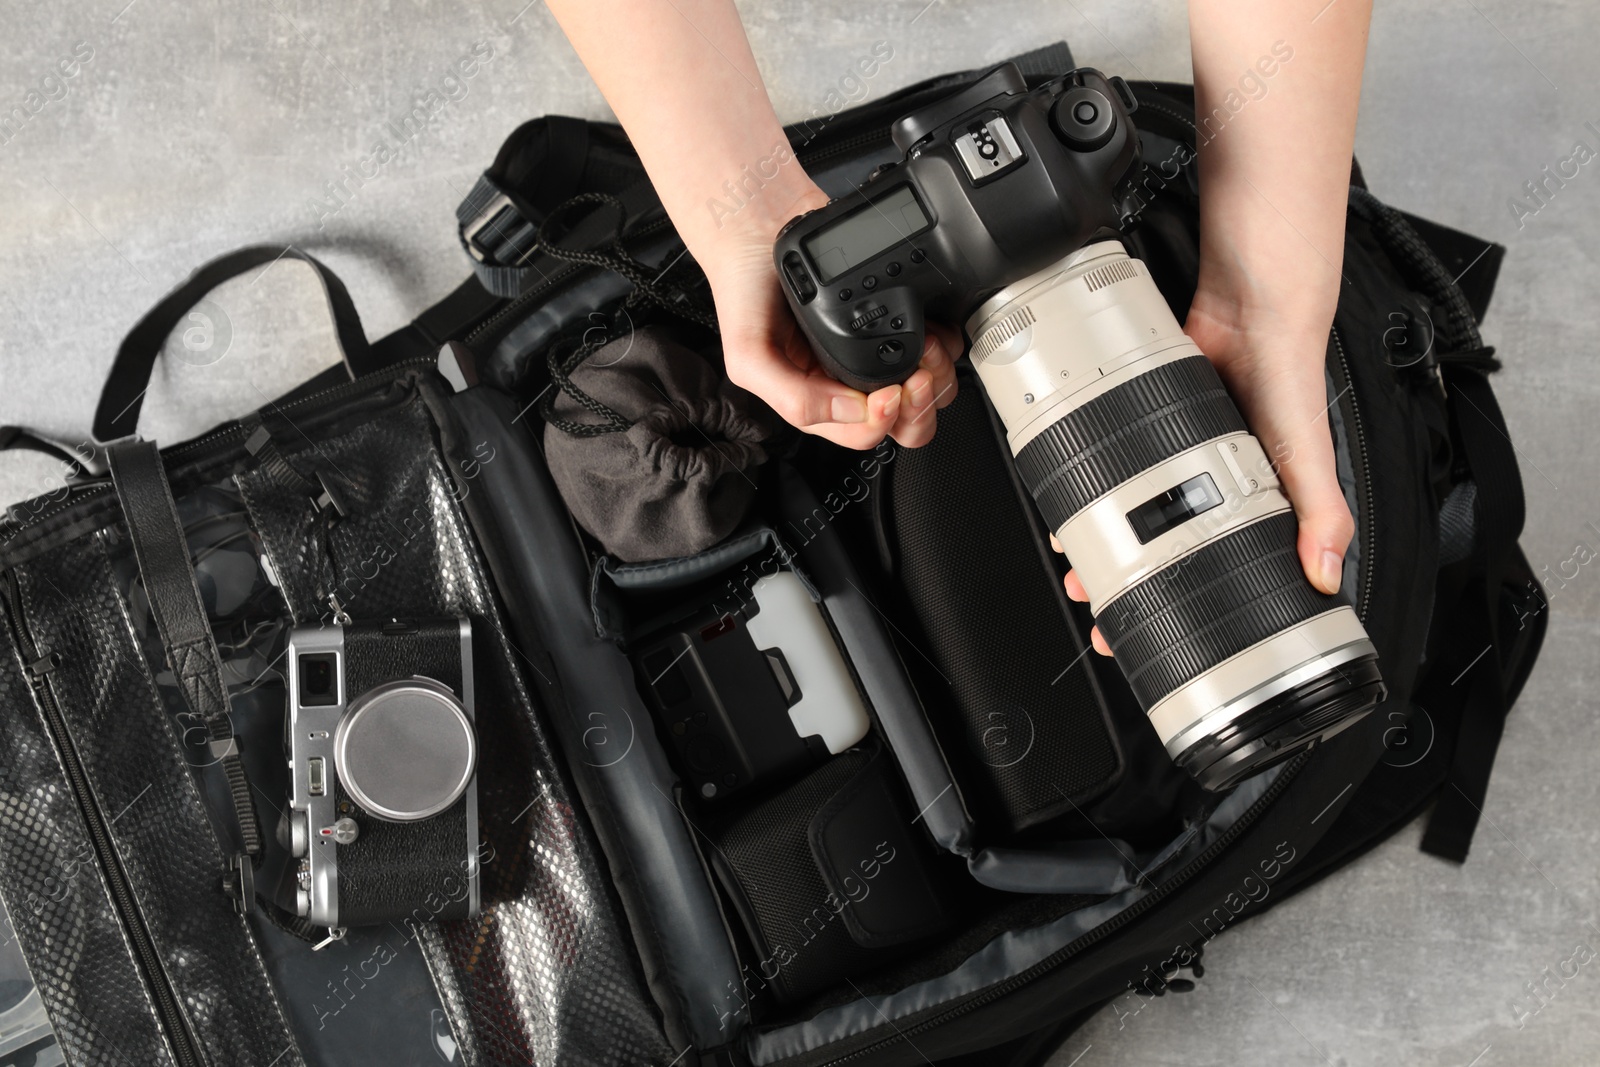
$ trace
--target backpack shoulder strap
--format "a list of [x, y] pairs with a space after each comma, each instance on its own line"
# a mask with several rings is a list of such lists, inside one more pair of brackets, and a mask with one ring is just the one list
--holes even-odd
[[[1423, 851], [1457, 862], [1465, 861], [1480, 816], [1505, 720], [1520, 683], [1519, 667], [1529, 662], [1521, 617], [1515, 630], [1507, 630], [1503, 592], [1520, 560], [1517, 538], [1524, 522], [1524, 496], [1516, 459], [1501, 412], [1486, 378], [1476, 368], [1447, 365], [1445, 379], [1457, 433], [1475, 484], [1475, 542], [1470, 577], [1451, 616], [1457, 620], [1449, 654], [1435, 666], [1429, 687], [1433, 709], [1453, 718], [1458, 726], [1446, 779], [1421, 843]], [[1531, 640], [1541, 637], [1547, 616], [1538, 614]]]

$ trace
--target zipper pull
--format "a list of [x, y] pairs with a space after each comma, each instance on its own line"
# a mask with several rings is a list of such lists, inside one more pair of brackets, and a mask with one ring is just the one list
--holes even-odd
[[30, 680], [36, 687], [42, 684], [47, 675], [59, 667], [62, 661], [59, 653], [50, 652], [45, 654], [27, 666], [27, 672]]

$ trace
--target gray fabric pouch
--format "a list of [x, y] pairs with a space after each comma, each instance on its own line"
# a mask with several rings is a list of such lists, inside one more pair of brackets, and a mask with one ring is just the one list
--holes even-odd
[[675, 341], [667, 331], [647, 327], [604, 344], [569, 372], [550, 406], [544, 438], [547, 463], [561, 495], [579, 524], [601, 542], [608, 554], [630, 563], [692, 555], [711, 547], [734, 531], [748, 512], [756, 491], [756, 469], [769, 458], [764, 444], [775, 430], [774, 418], [759, 400], [726, 380], [718, 368], [695, 351]]

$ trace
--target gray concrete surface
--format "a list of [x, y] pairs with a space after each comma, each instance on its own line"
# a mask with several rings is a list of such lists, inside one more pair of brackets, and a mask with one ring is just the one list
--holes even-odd
[[[451, 211], [511, 127], [538, 113], [607, 114], [602, 100], [542, 5], [385, 3], [336, 7], [284, 0], [255, 5], [186, 5], [167, 0], [101, 0], [44, 6], [6, 0], [0, 6], [0, 111], [45, 100], [0, 149], [0, 423], [20, 422], [68, 436], [86, 434], [101, 377], [122, 333], [198, 262], [241, 243], [287, 241], [322, 256], [346, 277], [373, 337], [403, 322], [463, 276]], [[1600, 951], [1596, 919], [1600, 800], [1593, 733], [1600, 668], [1600, 570], [1586, 565], [1552, 599], [1548, 648], [1509, 725], [1472, 859], [1460, 870], [1417, 852], [1417, 826], [1295, 900], [1211, 943], [1198, 991], [1102, 1013], [1059, 1053], [1054, 1067], [1130, 1064], [1477, 1065], [1592, 1063], [1600, 1059], [1600, 962], [1590, 962], [1520, 1028], [1512, 1004], [1535, 1005], [1522, 988], [1585, 944]], [[1510, 246], [1486, 332], [1508, 365], [1494, 382], [1523, 461], [1529, 512], [1524, 544], [1534, 565], [1558, 572], [1580, 542], [1600, 548], [1600, 387], [1596, 381], [1600, 162], [1589, 163], [1536, 215], [1517, 220], [1507, 202], [1581, 140], [1600, 150], [1599, 16], [1589, 0], [1433, 0], [1380, 7], [1373, 33], [1357, 149], [1373, 190], [1392, 203]], [[875, 96], [934, 72], [983, 64], [1065, 35], [1081, 60], [1132, 77], [1188, 79], [1187, 33], [1181, 4], [897, 1], [786, 0], [743, 6], [755, 49], [782, 116], [810, 115], [877, 39], [891, 42], [895, 56], [867, 86]], [[153, 383], [141, 431], [169, 443], [253, 408], [334, 359], [316, 296], [301, 268], [281, 265], [217, 291], [211, 325], [197, 320]], [[20, 500], [52, 485], [53, 464], [15, 454], [0, 459], [0, 501]], [[326, 190], [382, 141], [399, 153], [330, 213]], [[425, 130], [402, 145], [390, 128], [430, 89], [452, 98]], [[475, 45], [493, 49], [470, 80], [445, 80]], [[93, 51], [62, 81], [57, 62]]]

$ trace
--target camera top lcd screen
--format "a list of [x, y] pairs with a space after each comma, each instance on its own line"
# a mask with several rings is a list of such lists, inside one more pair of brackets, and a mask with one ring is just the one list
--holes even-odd
[[826, 284], [927, 227], [930, 221], [909, 185], [901, 185], [889, 193], [867, 204], [803, 240], [803, 246], [818, 270], [821, 284]]

